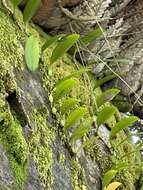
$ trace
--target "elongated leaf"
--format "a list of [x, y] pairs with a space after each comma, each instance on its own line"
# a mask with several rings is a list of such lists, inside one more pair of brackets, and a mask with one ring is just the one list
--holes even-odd
[[75, 129], [71, 137], [70, 142], [73, 143], [75, 142], [82, 137], [87, 134], [90, 130], [91, 129], [90, 126], [89, 126], [82, 124], [80, 126]]
[[66, 77], [65, 77], [56, 83], [55, 86], [56, 86], [63, 82], [64, 81], [73, 77], [78, 77], [84, 73], [89, 71], [91, 69], [87, 68], [82, 68], [74, 72]]
[[26, 23], [30, 21], [31, 19], [35, 14], [37, 10], [41, 3], [41, 0], [28, 0], [28, 1], [24, 10], [23, 14], [24, 22]]
[[103, 33], [101, 29], [99, 28], [98, 28], [94, 30], [89, 32], [89, 33], [82, 37], [81, 37], [80, 41], [85, 44], [87, 44], [91, 42], [102, 35]]
[[111, 80], [117, 77], [115, 76], [117, 75], [111, 74], [113, 75], [109, 75], [101, 79], [96, 81], [95, 84], [94, 88], [96, 88]]
[[114, 61], [124, 64], [132, 64], [133, 63], [133, 59], [123, 58], [118, 58], [120, 59], [116, 58], [114, 59], [107, 59], [107, 62], [116, 62]]
[[110, 137], [113, 137], [114, 136], [122, 130], [126, 128], [130, 125], [137, 121], [138, 119], [138, 117], [134, 116], [129, 116], [131, 117], [121, 119], [117, 124], [116, 122], [116, 125], [112, 128], [110, 133]]
[[87, 112], [87, 108], [81, 107], [80, 107], [76, 109], [71, 113], [69, 115], [67, 118], [65, 125], [65, 130], [69, 129], [71, 127], [77, 123]]
[[104, 188], [105, 187], [111, 182], [111, 181], [115, 176], [117, 172], [117, 170], [110, 170], [108, 171], [107, 171], [103, 177], [102, 183]]
[[26, 42], [25, 51], [25, 58], [27, 66], [30, 71], [35, 71], [38, 67], [40, 55], [40, 51], [39, 42], [37, 38], [38, 37], [36, 37], [32, 35], [32, 36], [29, 37]]
[[118, 89], [111, 89], [107, 90], [101, 94], [102, 95], [97, 96], [96, 101], [98, 107], [99, 107], [105, 103], [110, 101], [121, 91]]
[[98, 113], [97, 118], [97, 124], [99, 127], [102, 123], [103, 124], [110, 118], [114, 115], [117, 110], [116, 107], [111, 106], [107, 106], [105, 107]]
[[66, 80], [61, 83], [57, 86], [56, 85], [56, 89], [53, 95], [54, 102], [55, 102], [63, 97], [68, 94], [77, 83], [78, 82], [73, 79], [69, 79], [67, 80]]
[[79, 102], [77, 99], [73, 98], [68, 98], [70, 99], [65, 100], [62, 105], [61, 108], [61, 113], [64, 114], [66, 113]]
[[14, 8], [14, 9], [20, 4], [22, 0], [11, 0], [13, 4]]
[[66, 35], [63, 34], [58, 34], [60, 35], [56, 35], [52, 37], [49, 37], [45, 43], [42, 48], [42, 52], [43, 51], [49, 47], [53, 44], [55, 43], [60, 39], [62, 39], [60, 38]]
[[120, 186], [123, 184], [119, 182], [113, 182], [109, 184], [105, 190], [115, 190]]
[[74, 44], [79, 39], [80, 35], [76, 34], [72, 34], [68, 36], [63, 40], [61, 40], [53, 51], [51, 58], [51, 64], [58, 60], [59, 58], [63, 56], [63, 54], [67, 52]]
[[114, 170], [118, 170], [117, 171], [125, 169], [129, 167], [131, 165], [129, 163], [125, 162], [124, 163], [121, 159], [121, 161], [119, 161], [119, 163], [111, 168]]

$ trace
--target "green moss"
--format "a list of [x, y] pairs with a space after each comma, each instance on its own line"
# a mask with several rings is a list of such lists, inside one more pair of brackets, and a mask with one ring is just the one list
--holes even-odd
[[3, 145], [8, 154], [10, 165], [14, 174], [16, 180], [16, 184], [20, 187], [22, 187], [24, 184], [27, 178], [27, 172], [28, 162], [27, 164], [28, 149], [27, 144], [23, 135], [22, 129], [21, 126], [17, 120], [11, 115], [9, 110], [7, 106], [5, 104], [5, 108], [0, 107], [0, 119], [1, 117], [0, 126], [1, 124], [0, 131], [0, 141]]
[[80, 164], [79, 163], [78, 159], [74, 159], [74, 157], [71, 161], [71, 167], [72, 165], [71, 173], [71, 177], [72, 185], [74, 190], [87, 190], [84, 177], [84, 171]]
[[54, 129], [47, 124], [47, 119], [48, 115], [46, 115], [46, 113], [39, 112], [44, 109], [39, 109], [41, 110], [34, 110], [32, 114], [31, 115], [31, 119], [34, 120], [35, 126], [29, 140], [29, 151], [30, 151], [34, 161], [35, 161], [38, 171], [41, 182], [43, 186], [47, 189], [52, 189], [53, 180], [52, 167], [53, 161], [53, 157], [51, 145], [52, 143], [55, 139], [55, 134]]
[[[130, 190], [134, 188], [134, 184], [135, 184], [138, 179], [139, 181], [139, 176], [140, 176], [142, 172], [141, 165], [141, 158], [139, 154], [138, 153], [130, 154], [131, 151], [132, 153], [135, 149], [135, 146], [129, 141], [128, 140], [123, 143], [119, 146], [117, 146], [125, 137], [126, 139], [126, 135], [122, 132], [123, 133], [118, 134], [116, 138], [111, 141], [113, 149], [114, 149], [114, 155], [112, 156], [113, 164], [114, 165], [116, 165], [122, 162], [129, 164], [129, 167], [118, 172], [115, 179], [116, 181], [120, 181], [123, 185], [123, 189], [128, 190]], [[128, 156], [125, 156], [126, 155]]]

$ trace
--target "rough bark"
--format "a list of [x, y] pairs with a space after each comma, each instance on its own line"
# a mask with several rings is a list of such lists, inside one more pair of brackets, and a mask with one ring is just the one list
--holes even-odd
[[[124, 154], [133, 150], [133, 145], [127, 142], [117, 149], [117, 154], [112, 161], [111, 156], [114, 152], [111, 151], [108, 145], [108, 136], [109, 132], [107, 128], [103, 125], [101, 138], [97, 139], [92, 145], [81, 150], [77, 153], [74, 149], [80, 146], [81, 140], [73, 147], [69, 142], [70, 132], [67, 136], [62, 129], [61, 123], [61, 117], [58, 112], [53, 114], [53, 106], [49, 101], [52, 88], [57, 81], [73, 72], [75, 69], [73, 62], [67, 55], [52, 67], [53, 73], [51, 77], [48, 73], [49, 56], [51, 55], [51, 50], [47, 49], [42, 55], [39, 70], [35, 74], [27, 70], [24, 58], [24, 45], [26, 40], [29, 35], [34, 34], [39, 37], [41, 44], [46, 40], [33, 28], [28, 25], [26, 31], [22, 19], [21, 13], [16, 11], [16, 16], [18, 20], [14, 20], [12, 15], [6, 11], [0, 10], [0, 97], [0, 151], [1, 155], [0, 166], [1, 171], [0, 186], [3, 189], [46, 190], [83, 190], [87, 189], [92, 190], [102, 190], [101, 179], [104, 173], [121, 158]], [[129, 168], [124, 171], [119, 172], [117, 179], [123, 183], [123, 189], [135, 189], [135, 183], [139, 179], [141, 171], [137, 168]], [[91, 90], [85, 82], [85, 78], [81, 78], [77, 88], [73, 91], [71, 95], [79, 98], [83, 104], [90, 108]], [[140, 161], [135, 155], [129, 158], [126, 156], [125, 161], [136, 164]], [[124, 133], [114, 140], [112, 147], [114, 151], [115, 146], [119, 143], [121, 139], [125, 137]], [[110, 128], [114, 120], [108, 124]], [[55, 107], [59, 109], [60, 103]], [[106, 136], [107, 141], [104, 140]]]

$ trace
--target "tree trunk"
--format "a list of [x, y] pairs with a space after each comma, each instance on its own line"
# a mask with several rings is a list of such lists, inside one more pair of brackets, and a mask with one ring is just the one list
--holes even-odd
[[[61, 102], [54, 104], [50, 101], [52, 90], [56, 82], [64, 77], [69, 75], [76, 70], [75, 65], [69, 56], [65, 55], [62, 59], [52, 66], [52, 75], [48, 73], [51, 53], [52, 49], [47, 49], [41, 56], [39, 71], [33, 73], [28, 70], [25, 63], [24, 54], [24, 50], [25, 42], [28, 36], [34, 34], [39, 38], [41, 44], [45, 43], [45, 38], [41, 35], [43, 31], [38, 32], [33, 25], [28, 25], [26, 29], [22, 19], [22, 14], [17, 9], [15, 15], [16, 19], [6, 10], [0, 4], [0, 72], [0, 153], [1, 151], [0, 168], [1, 172], [0, 185], [1, 189], [46, 190], [98, 190], [102, 189], [102, 176], [123, 157], [125, 153], [129, 153], [134, 150], [134, 145], [127, 141], [119, 147], [115, 149], [116, 146], [125, 136], [124, 132], [115, 139], [112, 145], [112, 149], [110, 149], [109, 134], [110, 128], [115, 121], [115, 117], [108, 124], [108, 128], [103, 125], [100, 129], [100, 138], [94, 138], [93, 142], [89, 141], [83, 149], [81, 146], [83, 141], [79, 140], [73, 145], [70, 143], [71, 129], [66, 135], [62, 126], [62, 117], [59, 113]], [[92, 93], [91, 87], [94, 83], [94, 79], [91, 78], [90, 84], [88, 83], [89, 79], [86, 75], [78, 79], [78, 85], [69, 95], [80, 99], [81, 103], [91, 109]], [[123, 184], [122, 188], [127, 190], [136, 189], [136, 183], [138, 182], [137, 190], [143, 186], [139, 182], [142, 171], [135, 167], [130, 167], [125, 170], [119, 171], [115, 179]], [[52, 26], [51, 32], [57, 32], [57, 29], [65, 32], [69, 32], [71, 23], [72, 29], [76, 22], [72, 20], [68, 26], [69, 18], [64, 17], [66, 21], [66, 25], [56, 27], [52, 25], [50, 19], [47, 27]], [[134, 156], [126, 157], [123, 160], [133, 165], [137, 164], [142, 160], [134, 154]], [[109, 6], [110, 2], [107, 2], [107, 5], [102, 6], [103, 8], [98, 17], [102, 17], [104, 11], [106, 16], [111, 11]], [[86, 31], [93, 29], [97, 22], [91, 21]], [[73, 8], [73, 14], [78, 9], [84, 7], [86, 14], [85, 3]], [[85, 137], [85, 141], [95, 136], [94, 132]], [[101, 94], [101, 89], [97, 89], [96, 95]], [[88, 23], [79, 23], [84, 27]], [[121, 47], [120, 51], [125, 53]], [[116, 51], [113, 48], [114, 56]], [[110, 53], [107, 51], [106, 56]], [[95, 1], [90, 2], [95, 4]], [[101, 54], [103, 57], [103, 50]], [[108, 7], [109, 10], [105, 11]], [[98, 42], [99, 46], [101, 42]]]

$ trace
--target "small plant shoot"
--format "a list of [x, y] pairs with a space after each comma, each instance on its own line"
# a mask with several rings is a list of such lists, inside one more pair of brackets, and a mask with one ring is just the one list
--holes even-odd
[[72, 34], [66, 37], [63, 37], [58, 43], [55, 49], [53, 50], [51, 58], [51, 64], [53, 64], [55, 62], [65, 54], [78, 40], [80, 37], [80, 35], [76, 34]]
[[37, 10], [41, 3], [41, 0], [28, 0], [28, 1], [24, 10], [23, 14], [23, 18], [25, 23], [29, 22], [35, 14]]

